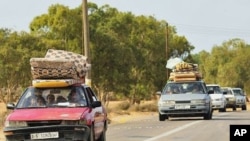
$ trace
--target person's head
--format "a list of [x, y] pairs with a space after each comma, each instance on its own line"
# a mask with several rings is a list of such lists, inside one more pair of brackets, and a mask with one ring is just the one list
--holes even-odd
[[38, 96], [37, 99], [37, 103], [40, 107], [41, 106], [45, 105], [45, 101], [43, 97], [42, 96]]
[[178, 91], [178, 88], [177, 87], [173, 87], [173, 91]]
[[47, 97], [48, 104], [49, 103], [53, 103], [55, 100], [55, 96], [53, 94], [49, 94]]
[[72, 101], [75, 102], [79, 100], [79, 99], [78, 95], [75, 89], [73, 89], [70, 93], [68, 99], [70, 100], [68, 101]]

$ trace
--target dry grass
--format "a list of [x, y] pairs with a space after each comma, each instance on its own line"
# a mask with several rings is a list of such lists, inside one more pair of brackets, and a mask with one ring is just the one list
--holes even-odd
[[3, 141], [4, 139], [4, 137], [2, 129], [3, 126], [2, 126], [4, 122], [4, 118], [2, 117], [5, 117], [6, 110], [7, 112], [6, 105], [5, 104], [0, 102], [0, 118], [1, 116], [0, 121], [0, 126], [1, 124], [0, 129], [0, 141]]

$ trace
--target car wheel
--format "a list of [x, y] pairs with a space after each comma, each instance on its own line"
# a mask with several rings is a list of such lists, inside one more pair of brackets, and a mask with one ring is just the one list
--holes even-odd
[[97, 141], [106, 141], [106, 130], [104, 130], [100, 136]]
[[247, 110], [247, 109], [246, 105], [242, 105], [242, 110]]
[[233, 111], [236, 111], [236, 106], [234, 106], [233, 109]]
[[224, 109], [220, 109], [217, 111], [221, 112], [224, 112]]
[[224, 109], [219, 109], [219, 112], [226, 112], [226, 107], [222, 108]]
[[91, 125], [90, 132], [89, 136], [88, 141], [95, 141], [94, 132], [94, 127], [92, 126]]
[[204, 120], [208, 120], [212, 119], [213, 110], [210, 110], [209, 112], [205, 114], [203, 118]]
[[166, 116], [159, 113], [159, 121], [165, 121], [166, 117]]

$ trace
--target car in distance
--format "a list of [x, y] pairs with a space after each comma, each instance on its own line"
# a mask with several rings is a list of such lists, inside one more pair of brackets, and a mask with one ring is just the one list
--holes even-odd
[[213, 91], [212, 95], [211, 93], [210, 96], [212, 100], [212, 106], [214, 110], [219, 110], [219, 112], [225, 112], [226, 110], [226, 106], [227, 102], [226, 98], [223, 93], [220, 87], [220, 85], [216, 84], [207, 84], [206, 87], [207, 85], [207, 89]]
[[232, 108], [233, 111], [237, 110], [236, 109], [236, 99], [234, 95], [231, 87], [221, 87], [221, 89], [223, 92], [224, 94], [225, 92], [224, 96], [225, 96], [227, 101], [226, 108]]
[[246, 104], [247, 106], [246, 101], [246, 96], [245, 96], [243, 91], [242, 88], [234, 88], [236, 87], [232, 88], [232, 90], [236, 100], [236, 106], [237, 108], [241, 108], [243, 110], [247, 110], [247, 108]]
[[[206, 85], [203, 81], [183, 81], [179, 82], [169, 81], [165, 86], [161, 92], [157, 92], [160, 96], [158, 103], [159, 120], [162, 121], [171, 117], [203, 117], [203, 119], [208, 120], [212, 119], [213, 110], [212, 107], [211, 99], [207, 90]], [[178, 91], [173, 92], [173, 89], [178, 89]], [[193, 91], [196, 87], [198, 91]]]
[[68, 140], [73, 141], [77, 140], [96, 141], [106, 141], [107, 119], [107, 114], [105, 109], [97, 98], [91, 87], [84, 84], [76, 84], [71, 86], [63, 87], [58, 87], [38, 88], [31, 86], [24, 91], [17, 104], [11, 103], [7, 104], [7, 109], [11, 109], [13, 111], [6, 118], [3, 132], [5, 136], [7, 141], [17, 141], [32, 140], [55, 141]]

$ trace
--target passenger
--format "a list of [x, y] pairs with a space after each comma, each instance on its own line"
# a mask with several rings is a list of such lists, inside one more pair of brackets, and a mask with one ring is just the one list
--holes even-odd
[[74, 88], [70, 93], [68, 97], [68, 101], [72, 103], [77, 103], [81, 105], [81, 106], [85, 106], [86, 104], [86, 100], [85, 100], [81, 97], [79, 93], [77, 93], [77, 92]]
[[58, 96], [56, 102], [57, 103], [63, 102], [67, 102], [67, 100], [62, 96]]
[[47, 97], [47, 105], [52, 106], [54, 103], [55, 105], [55, 96], [53, 94], [49, 94]]
[[77, 94], [75, 89], [73, 89], [70, 93], [68, 97], [69, 102], [77, 103], [80, 99], [79, 94]]
[[43, 97], [41, 96], [35, 96], [31, 98], [30, 101], [30, 107], [44, 106], [45, 106], [45, 102], [46, 103]]
[[179, 94], [180, 92], [178, 88], [178, 87], [175, 86], [171, 88], [170, 94]]
[[196, 94], [201, 93], [203, 93], [202, 89], [201, 91], [200, 88], [198, 85], [194, 85], [193, 88], [192, 93]]

